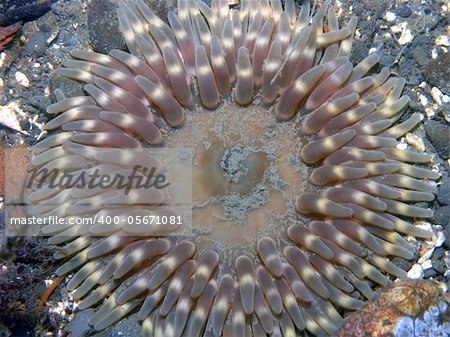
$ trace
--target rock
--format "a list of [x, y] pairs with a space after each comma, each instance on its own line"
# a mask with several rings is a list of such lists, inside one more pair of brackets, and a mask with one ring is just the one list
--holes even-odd
[[444, 176], [442, 179], [441, 184], [438, 189], [438, 193], [437, 198], [438, 202], [442, 205], [449, 205], [450, 203], [450, 182], [448, 176]]
[[[402, 77], [408, 78], [408, 86], [418, 86], [423, 80], [422, 75], [421, 77], [420, 72], [417, 71], [417, 67], [415, 64], [414, 65], [412, 60], [406, 58], [405, 62], [404, 62], [399, 65], [398, 72]], [[416, 97], [414, 92], [403, 92], [413, 100], [411, 101], [415, 103]]]
[[51, 27], [46, 24], [42, 24], [39, 28], [36, 33], [34, 33], [24, 46], [24, 52], [28, 55], [38, 57], [42, 57], [45, 53], [47, 49], [49, 44], [55, 39], [58, 33], [56, 26]]
[[89, 323], [90, 318], [91, 320], [95, 313], [96, 312], [92, 309], [87, 309], [80, 312], [67, 324], [66, 331], [70, 332], [71, 336], [74, 337], [82, 337], [87, 336], [87, 335], [91, 328], [88, 323]]
[[31, 97], [30, 97], [29, 101], [30, 105], [36, 108], [40, 111], [45, 111], [47, 106], [51, 104], [51, 102], [48, 97], [47, 97], [43, 95], [36, 95]]
[[433, 264], [436, 265], [436, 262], [441, 261], [444, 256], [445, 251], [443, 246], [435, 248], [435, 249], [432, 256]]
[[447, 227], [448, 227], [450, 212], [450, 206], [445, 206], [439, 207], [435, 210], [434, 215], [434, 219], [435, 223], [442, 225], [444, 228]]
[[373, 17], [377, 19], [380, 18], [382, 18], [384, 14], [389, 7], [390, 2], [386, 0], [383, 0], [379, 1], [371, 2], [371, 7], [374, 13], [373, 12]]
[[360, 62], [368, 55], [369, 49], [369, 45], [370, 45], [367, 40], [356, 40], [353, 45], [353, 48], [351, 56], [352, 61], [356, 64]]
[[450, 131], [449, 127], [437, 121], [433, 120], [428, 120], [424, 126], [428, 137], [439, 156], [444, 159], [448, 159], [449, 155]]
[[[167, 17], [169, 10], [170, 10], [174, 11], [177, 7], [177, 0], [168, 0], [164, 1], [156, 0], [144, 0], [148, 5], [155, 13], [157, 16], [167, 23], [168, 22]], [[203, 1], [207, 4], [210, 5], [210, 1]]]
[[407, 274], [407, 277], [411, 279], [422, 279], [424, 275], [424, 273], [423, 269], [420, 264], [414, 264]]
[[430, 278], [434, 278], [437, 274], [437, 273], [435, 269], [431, 268], [432, 269], [428, 269], [424, 271], [424, 278], [426, 279]]
[[450, 53], [447, 52], [430, 61], [425, 67], [424, 75], [426, 80], [431, 84], [429, 85], [435, 86], [449, 94], [450, 92], [450, 68], [448, 65], [450, 61]]
[[[444, 254], [443, 252], [441, 258], [434, 261], [433, 264], [434, 269], [437, 273], [437, 274], [441, 276], [445, 274], [446, 268], [444, 258]], [[443, 250], [443, 247], [439, 247], [442, 248]]]
[[417, 260], [416, 256], [415, 258], [411, 260], [405, 259], [401, 257], [393, 257], [391, 261], [393, 263], [398, 267], [399, 267], [404, 270], [410, 270], [412, 267], [414, 263], [414, 260]]
[[397, 5], [396, 12], [399, 16], [403, 18], [407, 18], [411, 16], [412, 15], [412, 11], [407, 5], [403, 4], [402, 4], [398, 6]]
[[62, 90], [64, 94], [68, 97], [80, 96], [84, 96], [83, 87], [84, 86], [82, 83], [66, 78], [60, 76], [55, 74], [52, 74], [50, 78], [50, 90], [53, 95], [54, 91], [54, 90], [58, 88]]
[[412, 55], [414, 59], [420, 66], [424, 66], [428, 63], [429, 59], [428, 53], [424, 48], [419, 46], [419, 47], [414, 48]]
[[38, 18], [47, 12], [50, 8], [52, 3], [57, 0], [2, 0], [2, 4], [0, 6], [0, 26], [7, 26], [20, 21], [28, 21], [33, 20]]
[[446, 241], [444, 243], [444, 248], [448, 250], [450, 249], [450, 226], [446, 226], [444, 229], [445, 237], [446, 237]]
[[424, 50], [428, 51], [428, 46], [432, 45], [433, 44], [433, 40], [430, 36], [426, 35], [416, 35], [411, 44], [411, 47], [418, 47], [420, 46], [425, 49]]
[[18, 84], [26, 88], [29, 88], [30, 86], [30, 81], [28, 77], [23, 72], [17, 71], [14, 76], [15, 76], [15, 79]]
[[93, 0], [88, 7], [88, 17], [89, 37], [94, 50], [103, 53], [107, 53], [112, 49], [126, 49], [125, 43], [119, 30], [119, 25], [116, 12], [118, 6], [109, 0]]
[[[442, 289], [439, 283], [431, 281], [403, 280], [394, 283], [387, 289], [381, 292], [378, 298], [367, 304], [361, 309], [347, 316], [343, 325], [335, 336], [342, 337], [385, 336], [405, 337], [416, 336], [447, 336], [446, 331], [448, 331], [448, 326], [445, 318], [448, 313], [448, 292]], [[425, 326], [431, 330], [424, 333], [423, 329], [419, 329], [419, 327]]]

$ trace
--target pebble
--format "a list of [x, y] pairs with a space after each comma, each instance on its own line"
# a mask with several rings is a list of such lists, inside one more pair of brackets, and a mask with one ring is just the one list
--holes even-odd
[[432, 261], [431, 260], [427, 260], [423, 262], [422, 265], [421, 264], [423, 270], [425, 270], [429, 269], [433, 267]]
[[23, 73], [19, 71], [18, 70], [15, 74], [15, 78], [18, 83], [22, 86], [28, 88], [30, 86], [30, 82], [26, 75]]
[[17, 103], [13, 102], [14, 103], [8, 103], [10, 104], [4, 106], [0, 106], [0, 124], [10, 128], [11, 129], [21, 132], [23, 131], [19, 120], [17, 116], [19, 111], [19, 107]]
[[407, 277], [413, 279], [421, 279], [424, 277], [424, 273], [423, 269], [420, 264], [414, 264], [407, 274]]
[[408, 133], [405, 138], [406, 138], [407, 143], [412, 146], [420, 152], [425, 152], [425, 145], [422, 138], [414, 134], [410, 133]]
[[[444, 230], [443, 232], [443, 227], [438, 225], [437, 227], [436, 225], [436, 238], [435, 247], [441, 247], [443, 243], [444, 243], [446, 238], [445, 237]], [[447, 215], [449, 215], [448, 213]]]
[[386, 21], [391, 22], [395, 21], [396, 17], [396, 14], [395, 13], [391, 11], [387, 11], [384, 16], [385, 17], [383, 17]]
[[430, 94], [433, 98], [437, 104], [442, 105], [443, 103], [443, 99], [444, 95], [443, 95], [442, 91], [435, 87], [433, 87], [430, 92]]
[[429, 104], [429, 100], [428, 99], [425, 95], [421, 94], [419, 96], [419, 101], [421, 105], [425, 107]]
[[448, 36], [444, 35], [441, 35], [437, 37], [436, 41], [436, 45], [443, 46], [447, 47], [450, 46], [450, 41]]
[[413, 36], [410, 29], [406, 28], [402, 31], [402, 33], [399, 39], [398, 40], [399, 45], [403, 46], [409, 43], [413, 40]]

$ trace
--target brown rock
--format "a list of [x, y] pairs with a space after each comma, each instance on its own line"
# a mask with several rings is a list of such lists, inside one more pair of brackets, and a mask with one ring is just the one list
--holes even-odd
[[10, 43], [14, 38], [15, 34], [20, 30], [22, 26], [21, 22], [18, 22], [14, 24], [6, 27], [0, 27], [0, 51], [2, 51], [6, 45]]
[[399, 320], [405, 317], [409, 317], [413, 319], [423, 316], [428, 309], [433, 306], [438, 307], [438, 302], [443, 301], [448, 302], [448, 294], [444, 293], [437, 283], [432, 281], [413, 280], [408, 280], [398, 281], [382, 292], [377, 299], [369, 303], [361, 310], [352, 314], [347, 317], [344, 325], [337, 334], [338, 337], [365, 337], [369, 336], [390, 337], [395, 336], [394, 331]]

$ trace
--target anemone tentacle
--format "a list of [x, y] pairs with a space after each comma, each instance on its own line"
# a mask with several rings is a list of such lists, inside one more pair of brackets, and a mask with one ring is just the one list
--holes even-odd
[[[130, 53], [113, 49], [108, 55], [87, 51], [74, 51], [57, 74], [85, 83], [86, 96], [67, 98], [58, 90], [56, 103], [48, 107], [47, 112], [58, 116], [47, 123], [47, 130], [62, 129], [36, 145], [33, 164], [39, 167], [59, 167], [72, 172], [94, 162], [90, 156], [98, 147], [139, 148], [164, 144], [167, 126], [183, 129], [198, 109], [217, 110], [226, 103], [244, 107], [258, 104], [271, 110], [274, 121], [293, 124], [302, 147], [298, 154], [306, 171], [308, 189], [297, 191], [297, 199], [292, 201], [298, 221], [285, 228], [282, 238], [265, 233], [254, 238], [254, 252], [237, 254], [231, 265], [224, 263], [222, 253], [214, 248], [204, 248], [191, 237], [159, 237], [151, 230], [136, 226], [47, 226], [43, 230], [53, 244], [67, 244], [54, 255], [56, 259], [69, 258], [56, 272], [59, 276], [74, 273], [68, 285], [82, 309], [102, 305], [90, 322], [94, 330], [103, 330], [137, 309], [144, 336], [295, 336], [296, 331], [307, 330], [317, 336], [333, 335], [342, 323], [339, 308], [354, 310], [373, 297], [373, 284], [387, 285], [391, 277], [406, 277], [406, 272], [391, 262], [391, 257], [413, 258], [414, 250], [401, 235], [429, 238], [432, 234], [414, 226], [408, 219], [432, 217], [433, 212], [415, 203], [433, 200], [436, 188], [433, 182], [440, 175], [429, 167], [431, 155], [396, 148], [398, 140], [421, 122], [417, 114], [398, 124], [410, 100], [401, 93], [406, 82], [385, 70], [373, 71], [380, 58], [374, 53], [355, 66], [349, 59], [357, 18], [340, 27], [333, 8], [324, 4], [314, 13], [307, 1], [296, 16], [294, 0], [286, 0], [284, 8], [279, 0], [242, 1], [239, 9], [229, 7], [226, 0], [213, 0], [211, 7], [200, 1], [178, 0], [178, 14], [169, 12], [167, 25], [142, 0], [124, 0], [117, 6], [120, 26]], [[54, 198], [56, 207], [40, 209], [41, 213], [67, 217], [79, 214], [121, 214], [121, 209], [104, 207], [115, 195], [93, 191], [93, 196], [82, 196], [72, 192], [42, 189], [31, 195], [38, 208], [42, 200]], [[106, 172], [125, 169], [121, 161], [97, 167]], [[154, 192], [151, 196], [155, 202], [163, 197]], [[112, 255], [109, 263], [98, 258]], [[81, 202], [89, 197], [88, 206]]]

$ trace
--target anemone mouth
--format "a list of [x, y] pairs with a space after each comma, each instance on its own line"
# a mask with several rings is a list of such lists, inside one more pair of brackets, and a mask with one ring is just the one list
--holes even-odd
[[[432, 234], [409, 223], [408, 218], [433, 216], [431, 211], [415, 204], [433, 200], [436, 187], [430, 181], [440, 176], [427, 167], [432, 156], [396, 148], [397, 140], [421, 121], [417, 113], [398, 124], [409, 100], [401, 94], [405, 80], [390, 76], [389, 69], [368, 72], [379, 62], [374, 53], [355, 66], [348, 60], [357, 19], [353, 18], [341, 29], [333, 9], [323, 5], [314, 13], [307, 2], [297, 12], [293, 1], [287, 1], [283, 9], [280, 1], [243, 1], [239, 9], [230, 9], [228, 1], [213, 1], [211, 8], [200, 1], [179, 0], [178, 14], [168, 13], [169, 25], [157, 17], [142, 0], [120, 2], [118, 10], [119, 22], [130, 53], [114, 50], [108, 55], [74, 50], [57, 73], [86, 83], [84, 97], [67, 98], [57, 90], [58, 101], [46, 110], [58, 115], [46, 125], [47, 130], [62, 129], [36, 146], [34, 165], [55, 167], [70, 171], [101, 166], [90, 155], [100, 147], [129, 148], [188, 145], [193, 147], [193, 232], [177, 236], [163, 237], [142, 226], [91, 227], [87, 226], [51, 226], [43, 228], [53, 244], [67, 243], [54, 257], [71, 258], [56, 271], [59, 276], [74, 272], [68, 285], [82, 310], [102, 303], [90, 323], [94, 330], [101, 331], [136, 310], [146, 336], [295, 336], [297, 331], [307, 330], [319, 337], [333, 334], [342, 323], [340, 308], [355, 310], [374, 295], [373, 284], [388, 285], [390, 276], [405, 277], [405, 272], [390, 261], [390, 257], [414, 258], [414, 250], [401, 234], [428, 237]], [[31, 195], [37, 207], [46, 198], [61, 202], [43, 213], [64, 216], [121, 211], [108, 209], [108, 198], [117, 197], [115, 190], [99, 197], [87, 208], [75, 208], [81, 194], [62, 190], [56, 195], [44, 190]], [[149, 198], [155, 203], [164, 198], [155, 192]], [[126, 165], [124, 158], [112, 158], [117, 166]]]
[[[254, 249], [257, 239], [268, 234], [275, 236], [285, 231], [286, 221], [295, 211], [292, 201], [305, 182], [306, 168], [293, 163], [295, 155], [291, 149], [301, 149], [301, 140], [297, 133], [297, 123], [293, 121], [284, 123], [277, 122], [271, 113], [270, 108], [259, 104], [242, 106], [231, 100], [212, 111], [201, 108], [193, 113], [187, 112], [185, 125], [168, 133], [165, 143], [169, 147], [181, 144], [193, 144], [193, 232], [209, 242], [219, 250], [219, 246], [230, 251], [235, 248], [246, 246], [247, 251], [255, 253]], [[236, 254], [227, 254], [230, 260]]]

